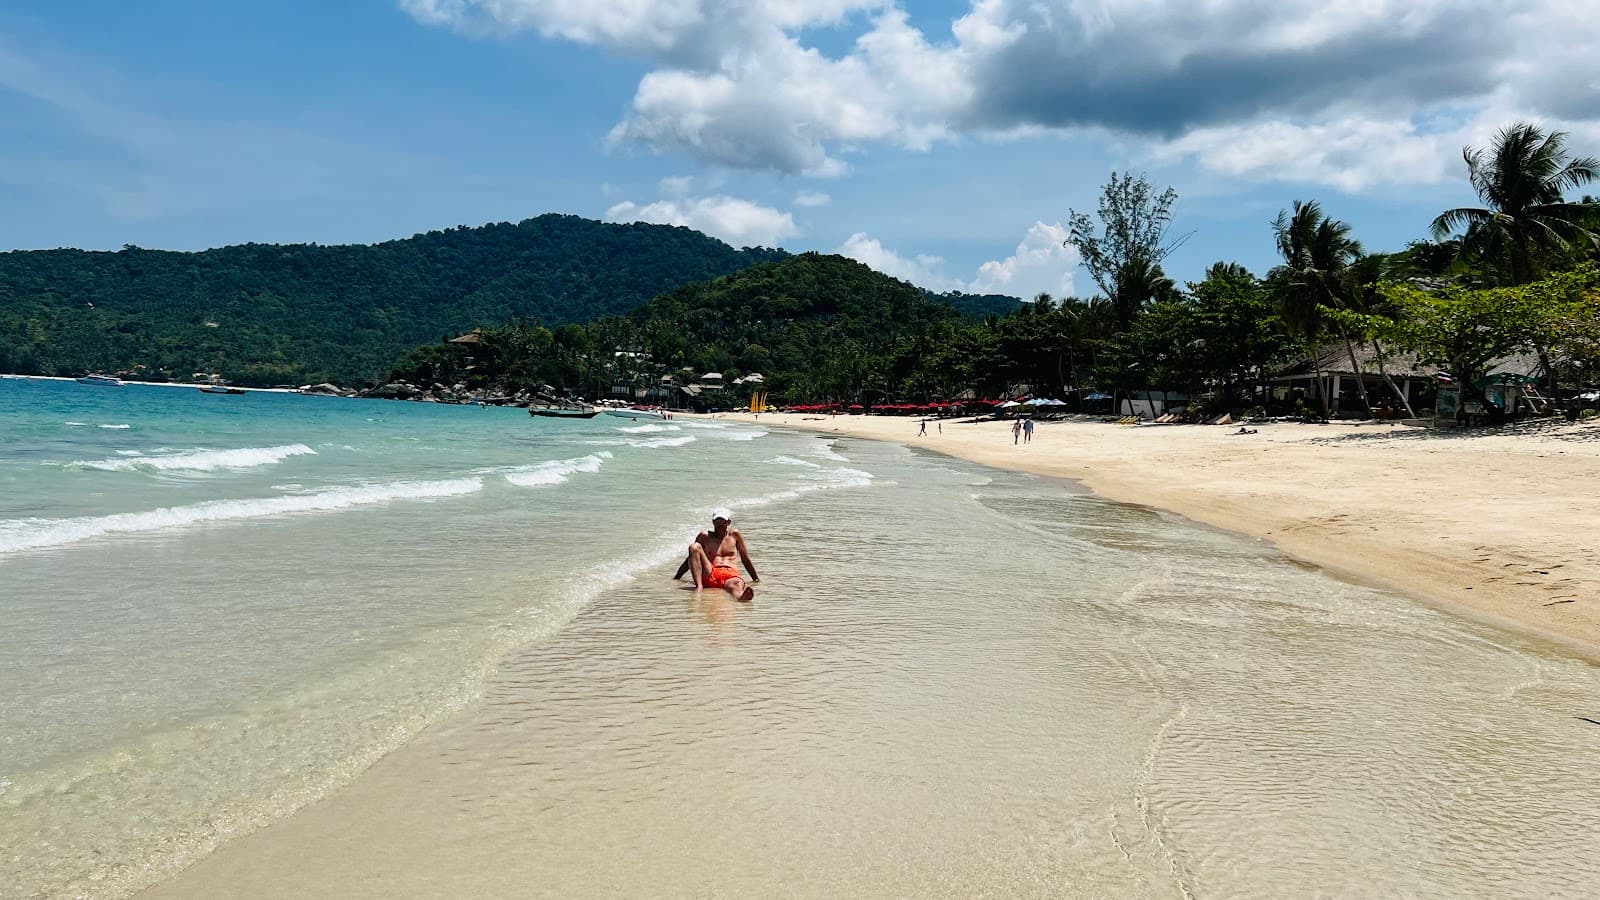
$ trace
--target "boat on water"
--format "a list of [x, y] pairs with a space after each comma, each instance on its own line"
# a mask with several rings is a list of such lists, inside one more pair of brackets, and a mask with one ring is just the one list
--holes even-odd
[[89, 374], [76, 379], [77, 383], [93, 385], [120, 386], [125, 384], [122, 380], [113, 376], [109, 376], [101, 374]]
[[201, 393], [217, 394], [240, 395], [247, 393], [244, 389], [225, 386], [226, 385], [208, 385], [197, 388]]
[[583, 406], [529, 406], [528, 411], [530, 416], [541, 417], [586, 419], [595, 417], [599, 412], [598, 408]]
[[656, 408], [630, 407], [611, 407], [603, 410], [607, 414], [631, 419], [648, 418], [661, 419], [665, 418], [664, 411]]

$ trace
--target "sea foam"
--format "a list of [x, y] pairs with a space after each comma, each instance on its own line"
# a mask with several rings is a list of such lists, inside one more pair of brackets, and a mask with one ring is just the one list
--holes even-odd
[[824, 459], [840, 462], [848, 462], [848, 458], [835, 451], [833, 441], [827, 441], [813, 451], [811, 455]]
[[559, 485], [565, 482], [574, 474], [593, 474], [598, 472], [606, 459], [612, 458], [612, 453], [602, 451], [598, 453], [573, 459], [548, 461], [516, 471], [506, 472], [504, 476], [507, 481], [515, 485], [525, 487], [539, 487]]
[[768, 463], [785, 465], [815, 469], [819, 469], [823, 468], [820, 464], [784, 455], [780, 455], [767, 460]]
[[637, 434], [680, 431], [682, 427], [675, 425], [651, 424], [644, 424], [644, 425], [621, 427], [617, 429], [619, 432]]
[[223, 450], [198, 449], [158, 456], [137, 455], [94, 461], [81, 460], [70, 463], [69, 467], [117, 471], [211, 471], [224, 468], [241, 469], [275, 464], [287, 458], [300, 455], [313, 455], [317, 452], [302, 443], [272, 447]]
[[313, 493], [275, 497], [211, 501], [192, 505], [102, 516], [59, 519], [31, 519], [0, 521], [0, 554], [72, 544], [107, 535], [151, 532], [203, 523], [245, 520], [302, 512], [339, 510], [400, 500], [419, 500], [471, 494], [482, 489], [482, 479], [470, 478], [427, 482], [402, 482], [330, 489]]
[[588, 444], [598, 446], [627, 446], [640, 449], [658, 449], [684, 446], [697, 440], [695, 436], [686, 436], [651, 438], [628, 438], [585, 441]]

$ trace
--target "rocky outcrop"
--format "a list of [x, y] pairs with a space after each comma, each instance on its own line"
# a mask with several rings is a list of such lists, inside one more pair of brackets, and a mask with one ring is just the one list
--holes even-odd
[[469, 389], [465, 383], [449, 385], [434, 383], [424, 386], [398, 381], [370, 387], [363, 391], [350, 391], [328, 384], [302, 388], [303, 393], [323, 393], [366, 398], [454, 404], [483, 402], [489, 405], [526, 407], [530, 405], [561, 405], [572, 401], [548, 384], [536, 390], [524, 389], [513, 391], [505, 385], [493, 385], [483, 389]]
[[309, 394], [339, 396], [353, 396], [355, 392], [347, 390], [331, 383], [322, 383], [322, 384], [307, 386], [300, 388], [300, 393]]
[[423, 392], [414, 385], [402, 382], [392, 382], [372, 389], [360, 395], [364, 397], [383, 399], [411, 399], [419, 397]]

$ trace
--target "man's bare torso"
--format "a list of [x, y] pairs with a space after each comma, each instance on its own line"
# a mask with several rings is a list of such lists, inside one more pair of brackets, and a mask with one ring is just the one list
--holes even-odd
[[738, 558], [737, 549], [737, 531], [730, 527], [720, 539], [715, 532], [701, 532], [696, 539], [714, 566], [725, 566], [737, 569]]

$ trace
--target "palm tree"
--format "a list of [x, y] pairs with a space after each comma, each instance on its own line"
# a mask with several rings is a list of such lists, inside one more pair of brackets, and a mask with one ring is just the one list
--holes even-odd
[[1570, 158], [1564, 132], [1546, 133], [1533, 123], [1519, 122], [1502, 129], [1488, 149], [1465, 147], [1463, 153], [1472, 185], [1485, 206], [1481, 208], [1456, 208], [1440, 214], [1431, 225], [1435, 239], [1442, 240], [1462, 230], [1462, 246], [1486, 259], [1509, 264], [1510, 282], [1517, 286], [1537, 279], [1539, 268], [1536, 253], [1569, 249], [1572, 245], [1593, 246], [1596, 241], [1593, 204], [1565, 202], [1564, 192], [1600, 179], [1600, 161], [1592, 157]]
[[1235, 261], [1216, 261], [1207, 268], [1203, 281], [1217, 280], [1248, 279], [1253, 280], [1253, 276], [1245, 266]]
[[[1379, 309], [1383, 302], [1377, 288], [1381, 281], [1395, 277], [1395, 273], [1406, 270], [1410, 265], [1409, 261], [1400, 259], [1395, 254], [1365, 254], [1352, 262], [1348, 269], [1347, 283], [1349, 287], [1348, 298], [1352, 309], [1359, 312], [1392, 314], [1392, 310]], [[1407, 418], [1416, 418], [1416, 414], [1407, 397], [1386, 370], [1387, 353], [1376, 334], [1367, 334], [1366, 338], [1372, 346], [1378, 374], [1405, 411]]]
[[[1324, 309], [1357, 309], [1351, 284], [1351, 266], [1364, 255], [1360, 243], [1353, 238], [1348, 224], [1326, 216], [1317, 201], [1295, 201], [1291, 211], [1281, 211], [1273, 223], [1276, 244], [1284, 263], [1275, 273], [1282, 317], [1288, 329], [1306, 344], [1317, 378], [1324, 414], [1328, 411], [1325, 393], [1320, 388], [1322, 381], [1317, 339], [1327, 326]], [[1348, 328], [1334, 319], [1335, 325], [1345, 343], [1356, 381], [1359, 396], [1370, 415], [1371, 407]]]
[[1172, 279], [1166, 276], [1159, 262], [1151, 257], [1141, 254], [1133, 256], [1117, 269], [1114, 276], [1114, 292], [1111, 299], [1120, 330], [1124, 332], [1130, 328], [1134, 318], [1151, 303], [1172, 298], [1176, 293], [1176, 286]]

